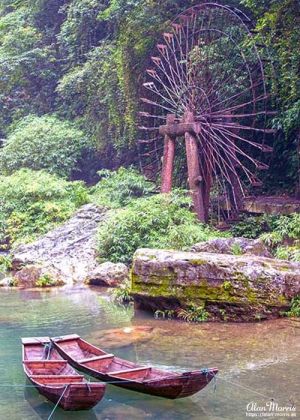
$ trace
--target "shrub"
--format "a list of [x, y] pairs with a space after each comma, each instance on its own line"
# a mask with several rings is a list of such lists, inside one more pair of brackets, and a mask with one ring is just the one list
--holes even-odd
[[45, 274], [39, 278], [35, 283], [35, 286], [38, 287], [51, 287], [61, 285], [62, 283], [58, 281], [53, 279], [49, 274]]
[[14, 171], [24, 167], [36, 170], [44, 169], [48, 172], [54, 174], [64, 177], [70, 177], [72, 171], [76, 169], [78, 161], [83, 152], [87, 147], [87, 141], [82, 131], [78, 130], [69, 122], [60, 120], [54, 116], [47, 115], [40, 117], [31, 115], [18, 123], [8, 136], [0, 153], [0, 171], [5, 174], [10, 174]]
[[0, 237], [0, 243], [8, 238], [11, 243], [23, 241], [28, 242], [45, 233], [59, 224], [68, 219], [77, 208], [88, 201], [88, 195], [84, 185], [80, 182], [69, 182], [42, 171], [34, 171], [27, 169], [22, 169], [9, 176], [0, 176], [0, 220], [5, 221], [1, 227], [2, 234]]
[[239, 244], [235, 243], [236, 244], [232, 244], [231, 249], [232, 254], [235, 255], [243, 255], [243, 250]]
[[300, 317], [300, 295], [296, 296], [292, 299], [291, 304], [289, 311], [284, 314], [288, 316], [289, 317]]
[[290, 238], [291, 239], [300, 239], [300, 214], [298, 213], [293, 213], [292, 215], [286, 216], [283, 215], [278, 218], [275, 222], [275, 227], [274, 231], [277, 233], [284, 239]]
[[131, 289], [131, 283], [128, 281], [126, 281], [117, 288], [112, 291], [112, 296], [114, 301], [118, 303], [123, 304], [129, 303], [133, 301], [133, 297], [130, 295]]
[[279, 258], [288, 259], [292, 259], [297, 260], [299, 257], [299, 247], [291, 248], [290, 249], [280, 246], [281, 245], [287, 242], [292, 243], [296, 240], [300, 240], [300, 214], [294, 213], [290, 215], [283, 215], [279, 216], [274, 220], [273, 227], [272, 231], [268, 233], [261, 235], [261, 239], [268, 245], [274, 248], [278, 247], [275, 255]]
[[12, 265], [11, 258], [9, 256], [1, 255], [0, 256], [0, 273], [4, 273], [9, 270], [11, 269]]
[[276, 258], [287, 260], [289, 260], [293, 262], [300, 262], [300, 250], [299, 246], [292, 247], [286, 246], [282, 246], [278, 247], [275, 254]]
[[262, 215], [264, 216], [246, 216], [238, 223], [234, 224], [231, 228], [231, 234], [235, 237], [243, 237], [251, 239], [255, 239], [259, 237], [263, 233], [272, 231], [274, 226], [274, 222], [278, 216]]
[[232, 226], [231, 231], [232, 235], [237, 237], [241, 236], [254, 239], [260, 237], [266, 241], [269, 246], [274, 246], [286, 239], [300, 239], [300, 214], [296, 213], [289, 215], [268, 215], [244, 217], [240, 222]]
[[219, 233], [201, 224], [197, 221], [196, 216], [190, 209], [190, 200], [188, 196], [181, 192], [176, 191], [169, 195], [157, 195], [150, 197], [140, 199], [133, 202], [125, 208], [117, 211], [111, 211], [111, 217], [100, 226], [98, 238], [98, 246], [100, 257], [107, 259], [114, 262], [120, 262], [129, 263], [136, 249], [141, 247], [179, 249], [184, 249], [197, 242], [207, 240], [213, 237], [220, 236]]
[[154, 192], [154, 184], [146, 180], [139, 172], [132, 168], [127, 169], [122, 167], [115, 171], [103, 170], [98, 172], [101, 179], [98, 183], [92, 190], [93, 201], [94, 201], [98, 204], [104, 205], [108, 207], [115, 208], [125, 206], [130, 203], [133, 199], [148, 195]]
[[194, 304], [190, 304], [184, 309], [182, 308], [177, 311], [177, 317], [184, 320], [188, 322], [202, 322], [207, 321], [209, 317], [209, 313], [207, 312], [203, 306], [195, 306]]

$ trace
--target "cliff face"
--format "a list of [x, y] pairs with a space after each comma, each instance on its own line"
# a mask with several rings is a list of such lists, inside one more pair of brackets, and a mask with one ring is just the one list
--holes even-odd
[[151, 310], [166, 310], [184, 308], [190, 304], [202, 306], [209, 312], [211, 320], [222, 319], [241, 321], [250, 320], [255, 320], [279, 316], [281, 312], [287, 309], [292, 298], [300, 293], [300, 264], [269, 258], [249, 255], [239, 256], [225, 254], [185, 252], [144, 249], [140, 249], [135, 253], [131, 275], [132, 283], [132, 293], [138, 307]]

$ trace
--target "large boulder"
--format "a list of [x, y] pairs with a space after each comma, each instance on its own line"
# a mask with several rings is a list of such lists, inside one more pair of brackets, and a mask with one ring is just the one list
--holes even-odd
[[192, 246], [191, 249], [192, 252], [203, 252], [216, 253], [238, 255], [247, 254], [251, 255], [267, 257], [272, 258], [272, 255], [268, 247], [259, 239], [249, 239], [241, 237], [242, 238], [218, 238], [203, 242], [198, 243]]
[[223, 319], [241, 321], [275, 317], [288, 308], [292, 298], [300, 293], [300, 264], [263, 257], [247, 255], [240, 256], [224, 254], [186, 252], [145, 249], [139, 249], [134, 256], [131, 278], [132, 282], [132, 291], [137, 307], [150, 310], [176, 310], [180, 308], [186, 308], [191, 304], [204, 307], [209, 313], [210, 320]]
[[[97, 268], [99, 264], [97, 260], [96, 243], [96, 235], [99, 225], [106, 217], [107, 209], [103, 207], [99, 207], [93, 204], [87, 204], [78, 210], [72, 218], [68, 221], [31, 244], [20, 245], [13, 253], [12, 258], [12, 267], [15, 277], [24, 279], [29, 276], [29, 272], [32, 267], [39, 267], [44, 273], [50, 270], [53, 277], [65, 283], [84, 282], [91, 272]], [[30, 287], [31, 280], [27, 283]]]
[[122, 263], [105, 262], [101, 264], [91, 271], [87, 277], [86, 281], [88, 284], [100, 286], [111, 287], [117, 287], [125, 281], [128, 280], [129, 271], [126, 265]]

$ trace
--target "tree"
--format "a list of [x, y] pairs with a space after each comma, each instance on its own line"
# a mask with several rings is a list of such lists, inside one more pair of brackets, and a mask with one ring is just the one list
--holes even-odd
[[39, 117], [31, 115], [27, 117], [12, 130], [0, 151], [0, 172], [10, 174], [22, 167], [37, 170], [45, 169], [50, 173], [65, 177], [70, 177], [73, 171], [77, 168], [78, 162], [83, 152], [88, 146], [87, 141], [82, 131], [74, 127], [71, 123], [59, 120], [56, 116], [47, 116]]

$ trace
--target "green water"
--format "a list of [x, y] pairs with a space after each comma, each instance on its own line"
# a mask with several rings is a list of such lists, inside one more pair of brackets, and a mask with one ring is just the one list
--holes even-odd
[[108, 384], [105, 397], [94, 409], [87, 412], [65, 412], [58, 408], [53, 419], [100, 419], [107, 420], [144, 419], [175, 420], [190, 419], [219, 419], [238, 420], [246, 418], [246, 406], [251, 400], [262, 406], [271, 396], [282, 406], [298, 402], [298, 414], [300, 419], [299, 388], [300, 322], [285, 319], [254, 324], [188, 324], [169, 321], [155, 320], [144, 313], [133, 314], [133, 310], [124, 310], [111, 303], [106, 292], [81, 287], [72, 289], [50, 291], [0, 290], [0, 370], [1, 374], [0, 419], [18, 420], [22, 419], [47, 419], [53, 406], [33, 388], [23, 388], [27, 383], [22, 370], [20, 336], [62, 335], [75, 332], [88, 340], [103, 347], [103, 336], [109, 329], [143, 326], [151, 327], [141, 342], [112, 341], [110, 336], [106, 349], [124, 358], [167, 369], [188, 370], [216, 365], [220, 370], [215, 390], [212, 382], [204, 390], [190, 398], [172, 401], [124, 390]]

